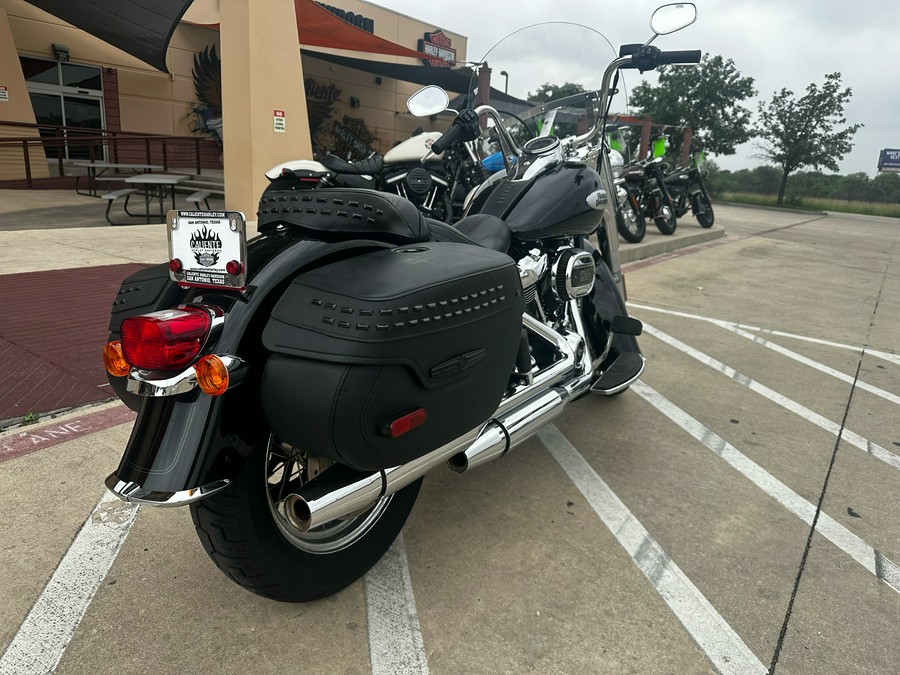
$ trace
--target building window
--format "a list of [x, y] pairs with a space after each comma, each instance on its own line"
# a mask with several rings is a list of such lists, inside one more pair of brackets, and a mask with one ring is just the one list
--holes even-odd
[[66, 129], [43, 128], [39, 131], [42, 137], [60, 139], [55, 143], [44, 144], [47, 158], [90, 159], [93, 145], [93, 159], [104, 160], [104, 148], [102, 143], [76, 142], [76, 138], [99, 135], [96, 130], [104, 129], [102, 78], [100, 67], [26, 57], [19, 57], [37, 123]]

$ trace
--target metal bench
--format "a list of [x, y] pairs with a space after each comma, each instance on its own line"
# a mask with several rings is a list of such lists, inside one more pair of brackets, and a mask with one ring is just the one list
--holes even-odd
[[123, 207], [126, 214], [133, 217], [142, 215], [140, 214], [132, 214], [127, 208], [130, 196], [139, 191], [135, 189], [120, 189], [100, 195], [102, 199], [108, 200], [105, 213], [106, 220], [112, 225], [122, 225], [128, 223], [116, 222], [110, 218], [110, 211], [114, 202], [123, 197], [125, 198]]
[[197, 191], [186, 197], [186, 201], [190, 202], [195, 204], [198, 210], [200, 206], [200, 202], [203, 202], [207, 210], [211, 210], [208, 200], [211, 192], [203, 191]]

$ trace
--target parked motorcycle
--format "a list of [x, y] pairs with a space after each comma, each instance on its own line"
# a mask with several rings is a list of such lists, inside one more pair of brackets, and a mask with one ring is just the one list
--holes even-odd
[[[612, 179], [605, 153], [598, 171], [565, 155], [602, 131], [613, 75], [621, 68], [652, 69], [661, 64], [699, 61], [700, 52], [663, 52], [648, 43], [637, 52], [612, 60], [587, 102], [594, 124], [576, 137], [539, 136], [517, 147], [500, 114], [488, 104], [464, 110], [430, 149], [436, 154], [480, 134], [479, 119], [489, 119], [503, 147], [507, 173], [483, 184], [456, 226], [425, 218], [408, 200], [385, 192], [353, 188], [269, 189], [259, 202], [258, 237], [246, 242], [243, 216], [235, 212], [170, 212], [167, 221], [170, 261], [127, 277], [114, 303], [104, 357], [114, 391], [139, 414], [119, 465], [105, 482], [123, 500], [158, 506], [189, 505], [198, 536], [213, 562], [236, 583], [260, 595], [283, 601], [308, 601], [334, 593], [362, 576], [386, 551], [409, 516], [425, 473], [443, 463], [459, 473], [500, 457], [558, 416], [568, 403], [590, 392], [609, 395], [623, 391], [641, 375], [645, 364], [636, 340], [642, 325], [627, 314], [617, 248]], [[572, 24], [542, 24], [504, 39], [483, 59], [498, 70], [529, 45], [529, 34], [542, 38], [577, 28]], [[676, 31], [695, 20], [696, 7], [685, 3], [658, 8], [651, 21], [655, 36]], [[447, 94], [428, 86], [410, 99], [410, 109], [427, 116], [447, 106]], [[587, 47], [605, 44], [597, 32], [579, 26], [579, 35], [594, 40], [581, 49], [591, 74], [601, 52]], [[599, 251], [587, 240], [598, 236]]]
[[420, 160], [427, 154], [433, 143], [441, 137], [441, 132], [423, 132], [420, 128], [409, 138], [401, 142], [382, 156], [378, 155], [363, 160], [347, 161], [333, 155], [327, 155], [318, 160], [294, 160], [277, 165], [267, 172], [272, 190], [301, 189], [312, 187], [340, 187], [374, 189], [396, 194], [412, 202], [426, 217], [450, 223], [462, 217], [465, 198], [469, 191], [485, 179], [486, 174], [479, 159], [469, 145], [450, 148], [439, 155], [432, 155], [425, 164]]
[[645, 217], [652, 218], [659, 231], [665, 235], [671, 235], [676, 231], [677, 223], [674, 202], [667, 188], [664, 178], [668, 166], [662, 162], [662, 158], [658, 157], [652, 160], [634, 163], [624, 167], [622, 176], [625, 182], [626, 189], [637, 201], [641, 211]]
[[672, 197], [676, 217], [683, 217], [690, 210], [702, 228], [710, 228], [714, 223], [714, 213], [710, 197], [704, 182], [704, 172], [693, 164], [687, 167], [678, 167], [664, 178], [666, 188]]
[[643, 240], [646, 233], [646, 220], [643, 212], [643, 208], [639, 202], [635, 193], [627, 189], [626, 180], [622, 175], [624, 170], [624, 158], [620, 152], [610, 149], [609, 153], [611, 170], [613, 175], [617, 201], [616, 220], [617, 230], [624, 240], [630, 243], [638, 243]]

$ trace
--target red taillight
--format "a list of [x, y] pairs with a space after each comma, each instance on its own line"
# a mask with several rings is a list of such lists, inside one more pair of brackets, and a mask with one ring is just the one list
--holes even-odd
[[172, 370], [184, 368], [192, 362], [199, 352], [209, 332], [211, 324], [210, 314], [204, 309], [193, 307], [181, 307], [127, 318], [121, 324], [121, 341], [123, 354], [127, 362], [134, 367], [146, 370]]

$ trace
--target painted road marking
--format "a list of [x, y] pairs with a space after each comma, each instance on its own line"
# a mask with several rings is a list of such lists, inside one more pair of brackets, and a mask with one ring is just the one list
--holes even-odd
[[693, 584], [583, 457], [555, 426], [549, 425], [538, 431], [538, 436], [600, 518], [685, 628], [720, 673], [766, 673], [767, 669], [725, 620]]
[[375, 675], [426, 675], [429, 671], [414, 598], [403, 538], [401, 533], [383, 557], [364, 577], [371, 671]]
[[133, 421], [137, 414], [123, 405], [118, 405], [94, 412], [86, 413], [58, 423], [31, 427], [19, 427], [0, 436], [0, 462], [15, 458], [115, 426]]
[[[629, 303], [638, 309], [706, 322], [727, 330], [800, 363], [847, 383], [851, 384], [855, 382], [857, 387], [900, 406], [900, 396], [860, 380], [856, 380], [851, 376], [772, 342], [756, 334], [743, 330], [741, 325], [736, 323], [673, 310], [634, 303]], [[860, 347], [856, 350], [860, 355], [870, 353], [868, 349]]]
[[[634, 307], [707, 322], [729, 329], [733, 327], [749, 331], [759, 332], [769, 335], [798, 340], [835, 348], [853, 351], [859, 353], [863, 353], [863, 345], [850, 344], [786, 332], [769, 329], [763, 327], [711, 318], [689, 313], [655, 307], [629, 301], [627, 304]], [[865, 347], [865, 354], [879, 358], [900, 365], [900, 355]]]
[[[789, 511], [811, 527], [818, 507], [805, 499], [754, 462], [725, 440], [643, 382], [635, 382], [631, 389], [677, 425], [726, 462]], [[852, 532], [823, 512], [819, 513], [816, 530], [843, 551], [849, 555], [868, 571], [883, 581], [895, 591], [900, 592], [900, 567], [882, 555]]]
[[725, 375], [754, 392], [760, 394], [774, 403], [792, 412], [811, 423], [836, 436], [840, 434], [842, 439], [895, 469], [900, 470], [900, 456], [854, 432], [840, 426], [799, 403], [788, 398], [696, 349], [644, 323], [644, 331], [713, 369]]
[[0, 673], [50, 673], [56, 668], [95, 594], [115, 559], [137, 515], [138, 505], [122, 502], [107, 490], [86, 520], [4, 654], [0, 659]]

